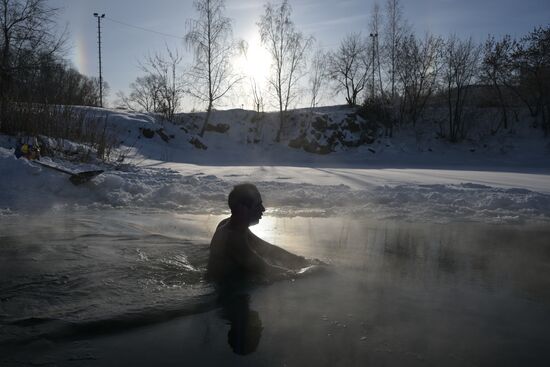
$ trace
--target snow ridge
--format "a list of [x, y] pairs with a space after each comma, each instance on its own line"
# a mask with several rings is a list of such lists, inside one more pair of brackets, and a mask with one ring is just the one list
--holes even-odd
[[[466, 182], [457, 184], [373, 184], [359, 189], [343, 185], [328, 185], [289, 181], [284, 176], [279, 179], [256, 182], [270, 215], [281, 216], [359, 216], [379, 218], [395, 218], [413, 221], [445, 222], [458, 220], [491, 223], [521, 223], [527, 221], [550, 221], [550, 195], [521, 188], [502, 188]], [[169, 210], [198, 214], [220, 214], [227, 213], [226, 197], [231, 188], [241, 177], [220, 177], [216, 175], [200, 173], [185, 174], [169, 168], [126, 166], [117, 170], [108, 171], [83, 186], [74, 186], [67, 180], [67, 176], [39, 166], [23, 159], [17, 160], [9, 150], [0, 148], [0, 168], [5, 178], [0, 181], [0, 215], [52, 210], [66, 210], [79, 207], [100, 208], [135, 208]]]

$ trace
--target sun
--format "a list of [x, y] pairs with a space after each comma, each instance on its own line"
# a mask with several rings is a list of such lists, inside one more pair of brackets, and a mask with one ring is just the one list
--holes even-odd
[[241, 49], [241, 54], [237, 61], [237, 67], [248, 77], [259, 86], [265, 83], [269, 75], [271, 60], [269, 53], [262, 45], [258, 36], [253, 36], [246, 40], [246, 44], [244, 48]]

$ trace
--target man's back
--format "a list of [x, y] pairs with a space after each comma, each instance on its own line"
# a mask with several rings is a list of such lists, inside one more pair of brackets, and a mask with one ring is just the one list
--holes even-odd
[[231, 242], [235, 236], [233, 234], [229, 225], [229, 217], [219, 223], [214, 234], [210, 244], [210, 255], [208, 265], [207, 275], [208, 279], [218, 281], [230, 276], [239, 270], [239, 265], [235, 262], [231, 253]]

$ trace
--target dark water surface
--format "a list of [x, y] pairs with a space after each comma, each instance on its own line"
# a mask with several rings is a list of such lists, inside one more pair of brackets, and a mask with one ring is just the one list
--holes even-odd
[[203, 280], [210, 236], [221, 216], [194, 216], [163, 212], [89, 211], [53, 214], [37, 217], [2, 217], [0, 226], [0, 366], [40, 365], [51, 366], [189, 365], [346, 366], [442, 366], [549, 366], [550, 358], [550, 228], [542, 225], [501, 226], [469, 223], [439, 224], [420, 224], [352, 218], [279, 218], [267, 215], [253, 230], [264, 239], [307, 257], [319, 258], [332, 264], [327, 270], [299, 279], [243, 289], [220, 298], [220, 291]]

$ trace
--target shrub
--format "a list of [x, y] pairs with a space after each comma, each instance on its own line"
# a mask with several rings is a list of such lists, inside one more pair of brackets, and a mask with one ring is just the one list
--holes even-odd
[[89, 115], [88, 111], [72, 107], [42, 104], [9, 103], [5, 111], [0, 132], [11, 135], [35, 136], [33, 137], [44, 136], [61, 141], [66, 140], [87, 145], [91, 151], [95, 152], [97, 157], [102, 160], [107, 160], [113, 148], [116, 144], [116, 137], [108, 128], [106, 118]]

